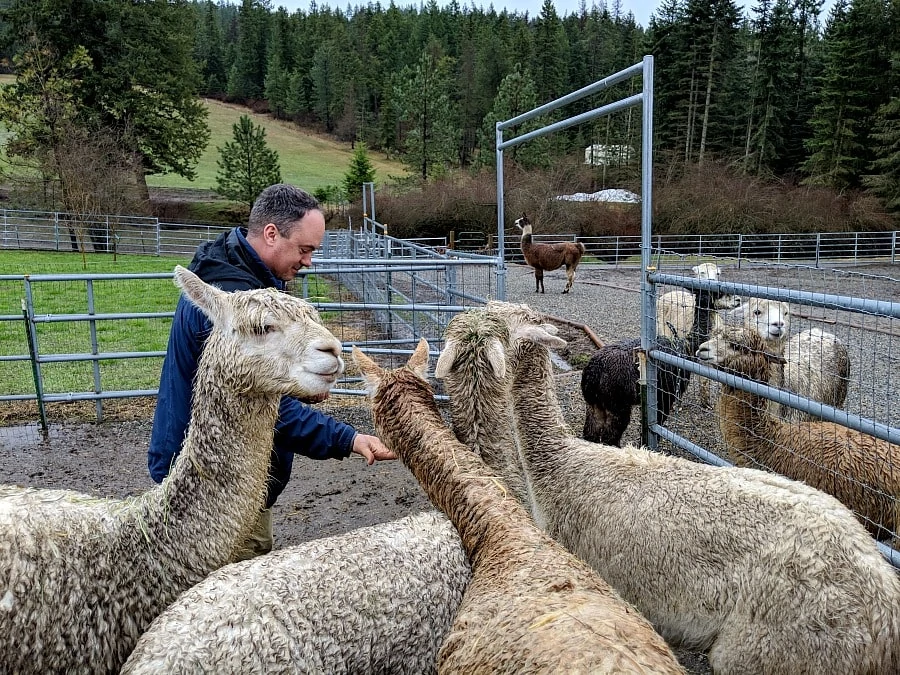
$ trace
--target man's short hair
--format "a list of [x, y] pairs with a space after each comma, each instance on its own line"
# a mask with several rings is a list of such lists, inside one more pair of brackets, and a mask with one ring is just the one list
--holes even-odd
[[289, 237], [293, 226], [311, 210], [319, 210], [320, 206], [316, 198], [303, 190], [289, 184], [281, 183], [271, 185], [263, 190], [254, 202], [248, 221], [248, 234], [260, 234], [267, 223], [274, 224], [282, 236]]

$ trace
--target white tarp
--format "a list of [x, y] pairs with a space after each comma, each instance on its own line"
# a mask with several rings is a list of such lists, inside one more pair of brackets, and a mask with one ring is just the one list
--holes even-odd
[[606, 202], [629, 203], [639, 203], [641, 200], [640, 196], [628, 190], [622, 189], [606, 189], [592, 193], [576, 193], [569, 195], [561, 195], [556, 197], [557, 200], [565, 201], [588, 202]]

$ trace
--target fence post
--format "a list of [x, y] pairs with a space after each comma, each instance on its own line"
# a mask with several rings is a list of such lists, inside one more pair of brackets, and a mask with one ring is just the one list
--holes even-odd
[[782, 246], [782, 236], [779, 232], [777, 242], [778, 242], [777, 247], [777, 255], [776, 262], [779, 263], [781, 262]]
[[33, 298], [29, 279], [26, 275], [24, 280], [25, 290], [25, 297], [21, 303], [30, 358], [41, 427], [45, 436], [48, 432], [48, 427], [43, 393], [42, 378], [38, 354], [37, 338], [34, 320]]
[[816, 232], [816, 269], [820, 268], [819, 267], [819, 260], [822, 254], [822, 232]]
[[156, 225], [156, 255], [158, 258], [161, 254], [161, 231], [160, 222], [158, 218], [156, 218], [155, 227]]
[[857, 231], [854, 235], [854, 265], [858, 264], [858, 254], [859, 238], [859, 234]]
[[58, 253], [59, 249], [59, 225], [58, 212], [54, 212], [54, 231], [55, 249]]
[[743, 237], [742, 233], [738, 233], [737, 257], [737, 267], [739, 271], [741, 269], [742, 255], [742, 249]]
[[616, 236], [615, 239], [614, 264], [615, 268], [618, 268], [619, 262], [619, 236]]
[[[96, 319], [89, 319], [89, 328], [91, 347], [92, 361], [94, 389], [95, 394], [102, 394], [99, 360], [96, 358], [99, 353], [96, 325]], [[95, 308], [93, 286], [93, 279], [86, 280], [87, 288], [87, 302], [88, 314], [92, 316], [95, 314]], [[102, 399], [98, 398], [95, 402], [97, 418], [98, 423], [103, 421], [103, 414]]]
[[896, 247], [897, 231], [893, 231], [891, 241], [891, 264], [895, 264]]

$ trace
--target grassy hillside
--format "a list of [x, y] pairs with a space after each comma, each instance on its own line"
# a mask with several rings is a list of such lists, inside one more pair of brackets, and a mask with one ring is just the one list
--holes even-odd
[[[215, 189], [219, 148], [233, 139], [233, 127], [243, 113], [249, 115], [254, 123], [265, 128], [269, 147], [278, 152], [283, 180], [309, 190], [322, 186], [340, 183], [349, 166], [352, 153], [349, 144], [338, 142], [325, 135], [317, 134], [299, 127], [291, 122], [276, 120], [266, 115], [255, 114], [244, 107], [205, 98], [205, 103], [209, 111], [210, 141], [197, 166], [197, 179], [192, 182], [175, 175], [148, 176], [148, 185], [161, 187]], [[385, 183], [392, 176], [406, 176], [406, 169], [401, 163], [384, 159], [384, 154], [372, 152], [370, 157], [376, 170], [376, 183]], [[14, 82], [14, 75], [0, 74], [0, 86]], [[6, 130], [0, 121], [0, 146], [7, 139]], [[6, 155], [0, 147], [0, 159]]]
[[[320, 135], [300, 128], [291, 122], [276, 120], [266, 115], [254, 114], [244, 107], [207, 99], [205, 103], [209, 111], [208, 123], [211, 131], [210, 141], [197, 167], [198, 178], [192, 183], [174, 175], [148, 177], [148, 184], [161, 187], [175, 187], [214, 188], [216, 183], [218, 149], [233, 138], [233, 126], [243, 113], [249, 115], [254, 123], [265, 128], [268, 146], [278, 152], [283, 180], [309, 190], [326, 185], [340, 183], [349, 165], [352, 154], [349, 144], [338, 142], [324, 135]], [[385, 160], [381, 153], [373, 152], [370, 156], [376, 171], [376, 182], [380, 184], [388, 180], [390, 176], [406, 175], [406, 169], [398, 162]]]

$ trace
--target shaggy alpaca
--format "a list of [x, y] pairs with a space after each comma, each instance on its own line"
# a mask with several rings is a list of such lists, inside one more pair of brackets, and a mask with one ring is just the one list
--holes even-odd
[[230, 560], [235, 547], [247, 537], [263, 501], [278, 404], [282, 395], [311, 396], [327, 392], [343, 369], [339, 342], [320, 324], [315, 310], [306, 302], [269, 289], [228, 294], [205, 284], [189, 271], [176, 266], [174, 278], [183, 291], [215, 324], [205, 346], [195, 381], [190, 424], [183, 449], [166, 481], [139, 497], [120, 500], [98, 498], [74, 492], [5, 487], [0, 498], [0, 672], [117, 672], [150, 622], [181, 593]]
[[[900, 446], [830, 422], [812, 421], [789, 423], [774, 419], [766, 413], [767, 399], [723, 384], [717, 410], [721, 434], [735, 464], [760, 466], [811, 485], [833, 495], [858, 514], [868, 529], [881, 540], [897, 534], [900, 522]], [[739, 327], [725, 327], [698, 349], [698, 357], [745, 378], [767, 383], [772, 379], [772, 360], [783, 363], [783, 358], [767, 353], [767, 345], [756, 332]]]
[[532, 225], [524, 213], [523, 216], [514, 222], [515, 226], [521, 231], [521, 249], [527, 263], [534, 268], [536, 287], [536, 292], [544, 293], [543, 271], [552, 271], [564, 265], [566, 269], [567, 281], [563, 293], [568, 293], [574, 283], [576, 269], [585, 250], [585, 246], [581, 242], [539, 243], [533, 243]]
[[440, 513], [424, 513], [283, 549], [255, 559], [223, 567], [186, 592], [153, 622], [122, 669], [122, 675], [196, 673], [213, 666], [218, 674], [267, 673], [433, 673], [438, 650], [451, 625], [471, 573], [455, 527]]
[[[847, 395], [850, 372], [850, 360], [847, 348], [834, 334], [813, 327], [791, 337], [785, 345], [783, 354], [785, 361], [780, 387], [803, 396], [829, 405], [836, 408], [842, 407]], [[811, 421], [817, 418], [783, 404], [780, 409], [780, 417], [786, 421]]]
[[428, 345], [423, 339], [405, 367], [386, 373], [355, 347], [354, 356], [370, 391], [376, 430], [389, 447], [393, 448], [422, 484], [433, 503], [445, 511], [458, 530], [472, 566], [472, 577], [452, 628], [438, 656], [439, 673], [479, 673], [636, 672], [673, 673], [683, 672], [665, 643], [633, 608], [625, 604], [601, 578], [535, 527], [519, 504], [508, 496], [485, 464], [451, 434], [443, 421], [427, 383]]
[[[630, 422], [633, 406], [640, 404], [639, 369], [637, 363], [637, 352], [640, 348], [640, 337], [600, 347], [595, 352], [582, 372], [581, 389], [586, 405], [586, 412], [583, 435], [586, 440], [618, 446]], [[696, 310], [692, 318], [692, 324], [687, 335], [670, 338], [657, 336], [658, 349], [668, 354], [682, 356], [694, 353], [696, 348], [709, 334], [715, 300], [720, 295], [707, 290], [692, 291]], [[677, 400], [682, 397], [689, 383], [690, 371], [667, 364], [657, 364], [657, 423], [664, 424]]]
[[[547, 532], [590, 565], [648, 618], [669, 642], [709, 651], [709, 661], [715, 673], [886, 673], [900, 670], [900, 580], [852, 513], [833, 498], [804, 484], [760, 471], [718, 468], [631, 447], [620, 449], [572, 438], [561, 415], [540, 316], [525, 306], [491, 303], [487, 309], [505, 319], [508, 329], [495, 334], [490, 323], [483, 332], [470, 331], [471, 347], [448, 346], [456, 355], [444, 377], [448, 391], [465, 391], [465, 382], [452, 383], [453, 377], [474, 370], [462, 363], [480, 349], [506, 355], [504, 369], [514, 374], [507, 405], [512, 406], [534, 518]], [[482, 401], [498, 401], [503, 394], [484, 390], [504, 386], [505, 378], [485, 372], [469, 380], [465, 399], [451, 395], [451, 405], [478, 409]], [[482, 359], [485, 369], [497, 366], [501, 358]], [[494, 410], [472, 412], [488, 420]], [[498, 433], [489, 424], [478, 433]]]

